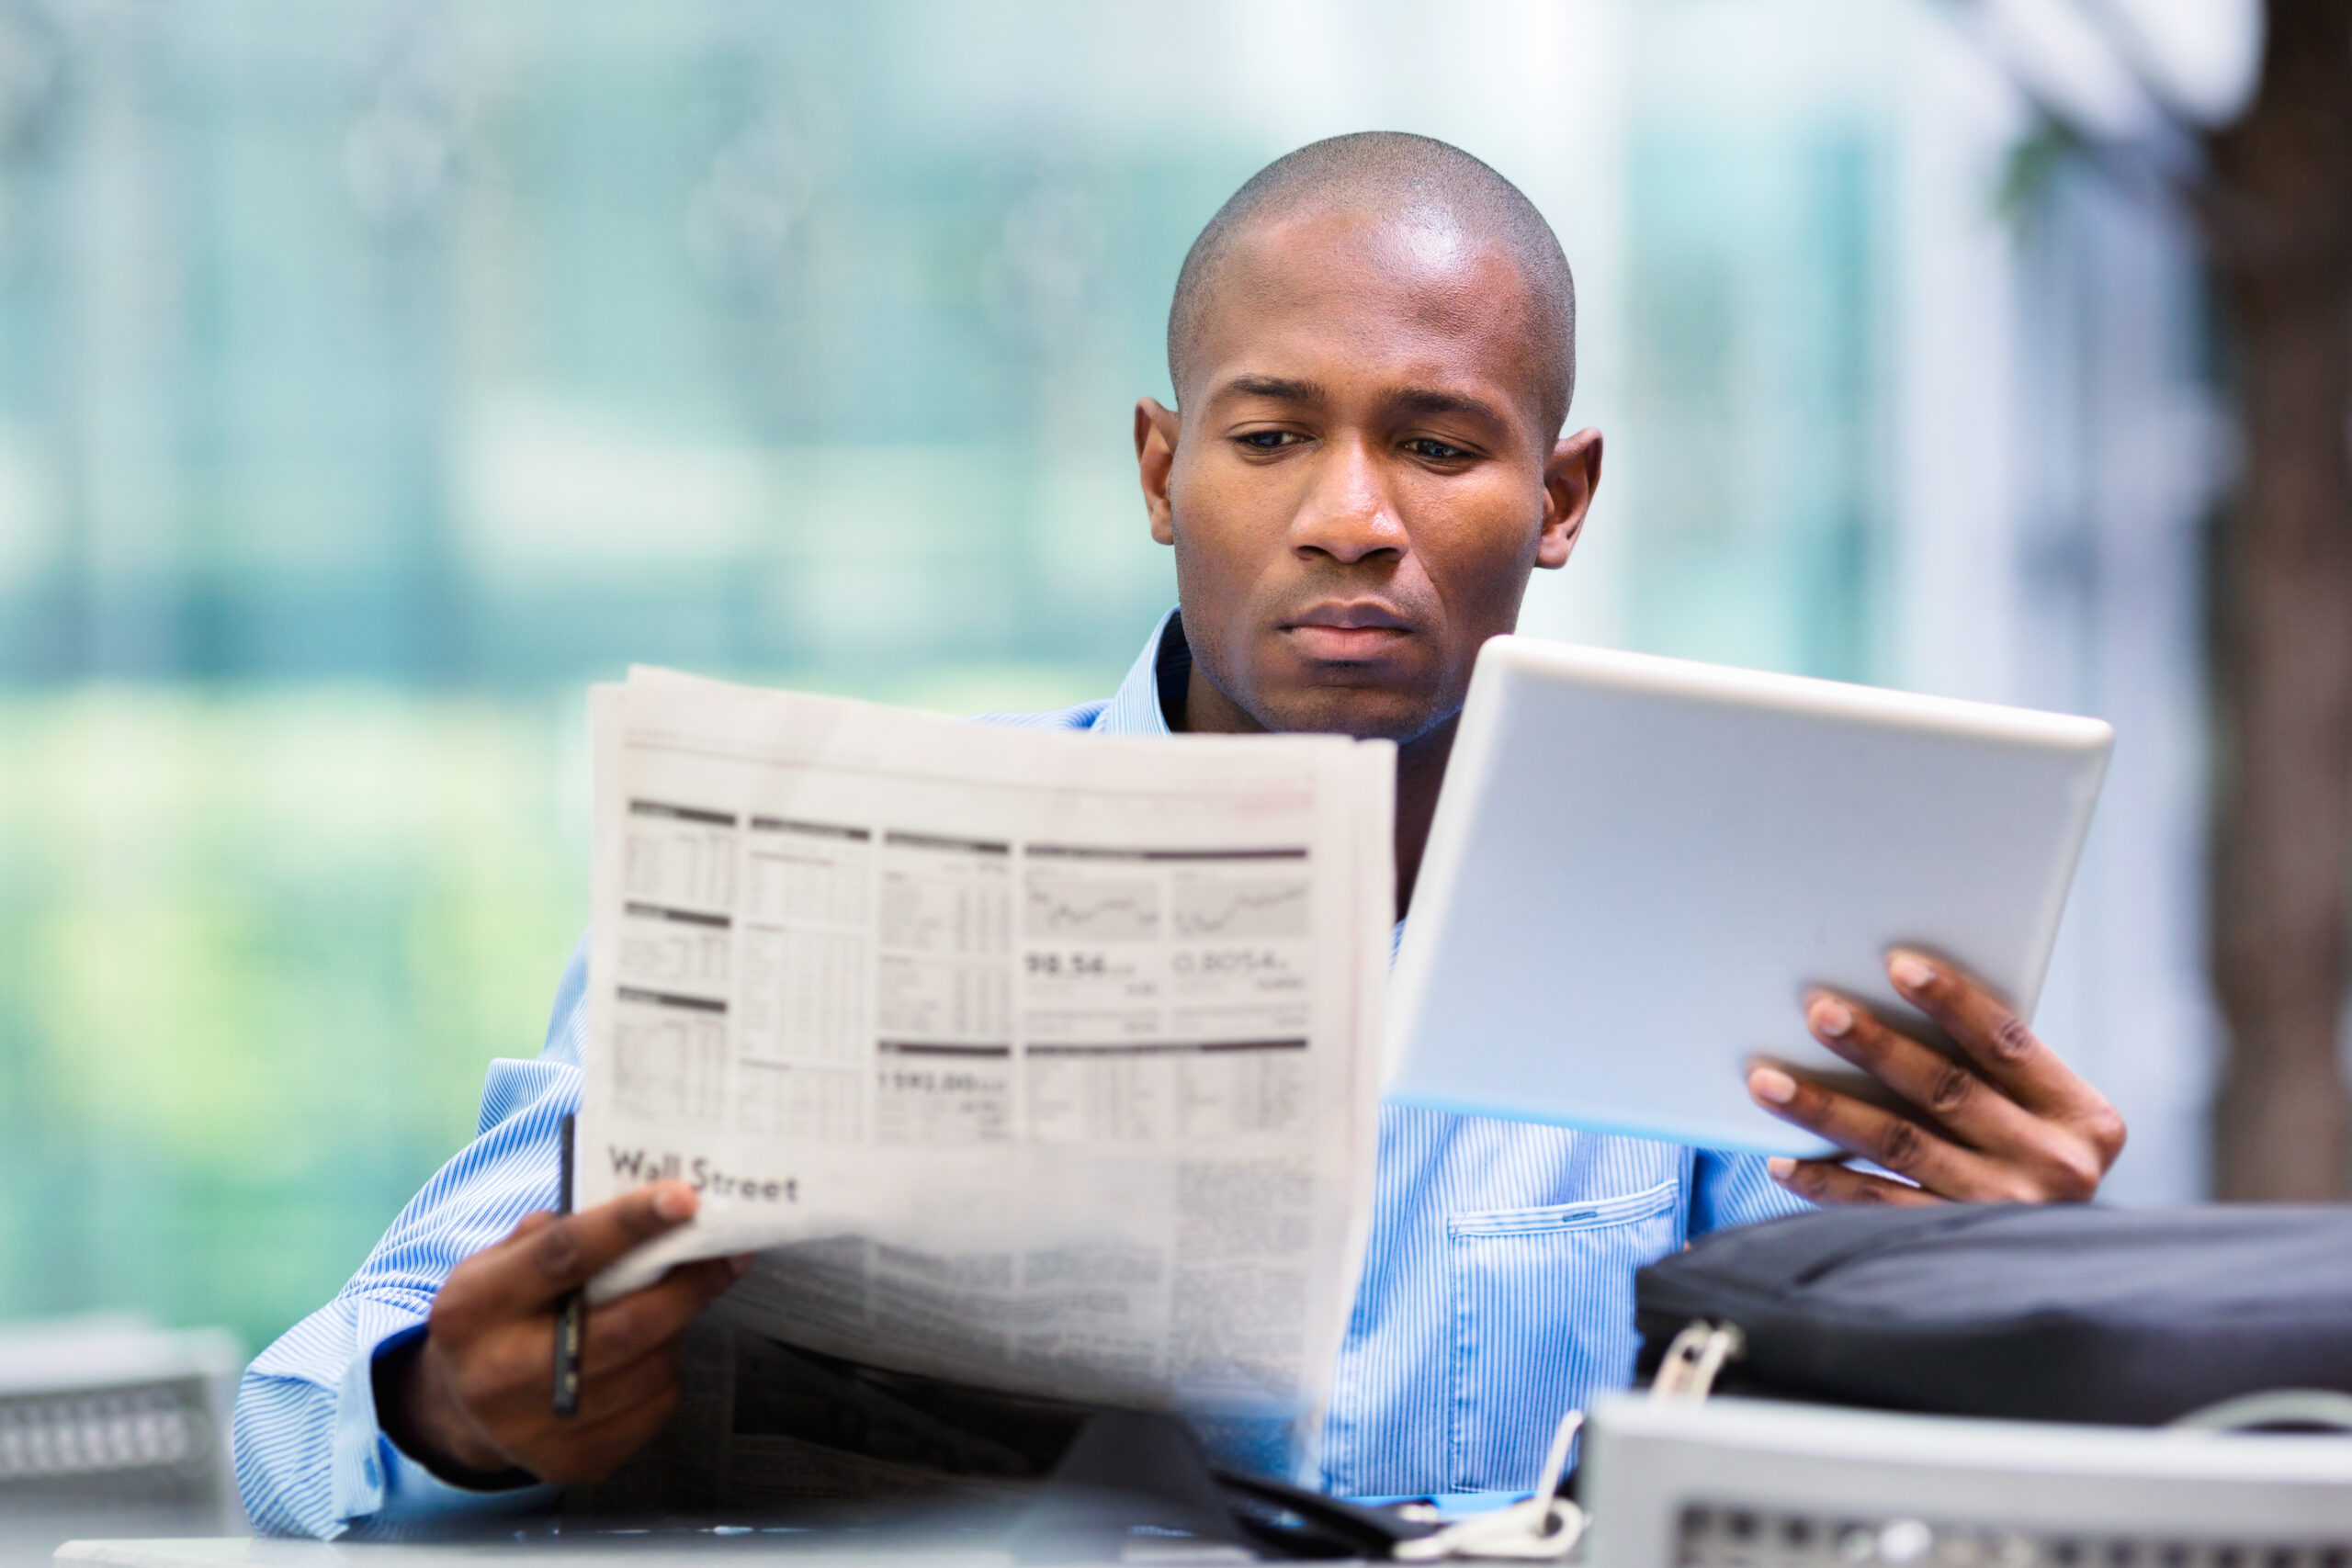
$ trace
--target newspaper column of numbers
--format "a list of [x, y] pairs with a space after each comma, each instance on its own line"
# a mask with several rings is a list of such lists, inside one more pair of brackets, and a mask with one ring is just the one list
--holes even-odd
[[618, 970], [614, 996], [613, 1081], [616, 1104], [668, 1124], [707, 1124], [724, 1121], [729, 1098], [728, 1017], [734, 974], [734, 919], [739, 820], [732, 812], [637, 798], [628, 803]]

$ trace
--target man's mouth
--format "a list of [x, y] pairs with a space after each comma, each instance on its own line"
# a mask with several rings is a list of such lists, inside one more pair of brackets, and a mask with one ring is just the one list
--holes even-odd
[[1358, 601], [1319, 604], [1279, 623], [1279, 628], [1298, 650], [1310, 659], [1320, 661], [1358, 661], [1376, 657], [1414, 632], [1406, 617], [1378, 602]]

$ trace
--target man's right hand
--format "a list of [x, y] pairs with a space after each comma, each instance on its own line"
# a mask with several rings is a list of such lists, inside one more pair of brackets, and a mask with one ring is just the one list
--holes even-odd
[[684, 1183], [653, 1184], [573, 1216], [526, 1215], [506, 1238], [461, 1262], [436, 1293], [425, 1337], [376, 1368], [379, 1420], [384, 1431], [408, 1454], [447, 1480], [493, 1485], [519, 1470], [544, 1483], [567, 1483], [599, 1481], [643, 1446], [668, 1419], [677, 1402], [674, 1348], [691, 1320], [741, 1275], [749, 1258], [716, 1259], [678, 1266], [650, 1286], [592, 1309], [585, 1318], [579, 1409], [572, 1418], [558, 1417], [552, 1411], [554, 1331], [560, 1299], [623, 1254], [692, 1218], [697, 1197]]

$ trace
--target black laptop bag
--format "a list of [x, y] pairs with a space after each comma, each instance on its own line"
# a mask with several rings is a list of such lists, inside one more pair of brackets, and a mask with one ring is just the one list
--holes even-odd
[[2160, 1425], [2226, 1400], [2283, 1389], [2352, 1393], [2352, 1206], [2218, 1205], [2159, 1211], [2072, 1205], [1830, 1209], [1718, 1234], [1640, 1271], [1636, 1289], [1644, 1376], [1655, 1372], [1669, 1341], [1693, 1321], [1736, 1326], [1745, 1346], [1716, 1380], [1715, 1392], [1931, 1413], [2127, 1425]]

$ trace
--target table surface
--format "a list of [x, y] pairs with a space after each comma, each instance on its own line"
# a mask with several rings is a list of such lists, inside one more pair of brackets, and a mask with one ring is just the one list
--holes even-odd
[[[512, 1568], [520, 1554], [544, 1562], [590, 1562], [626, 1555], [631, 1568], [713, 1568], [716, 1562], [749, 1552], [768, 1562], [786, 1553], [797, 1568], [875, 1568], [882, 1562], [919, 1563], [923, 1568], [1011, 1568], [1014, 1559], [1004, 1550], [891, 1536], [848, 1542], [840, 1532], [761, 1530], [732, 1536], [668, 1533], [635, 1536], [614, 1534], [557, 1540], [526, 1533], [413, 1544], [373, 1542], [340, 1543], [249, 1537], [69, 1540], [53, 1551], [55, 1568], [458, 1568], [494, 1562]], [[1138, 1561], [1168, 1568], [1208, 1568], [1238, 1561], [1231, 1553], [1216, 1556], [1180, 1550], [1102, 1568], [1135, 1568]]]
[[0, 1502], [0, 1568], [50, 1568], [61, 1543], [79, 1538], [209, 1538], [248, 1529], [242, 1516], [226, 1519], [220, 1509], [72, 1506], [30, 1507], [21, 1498]]

